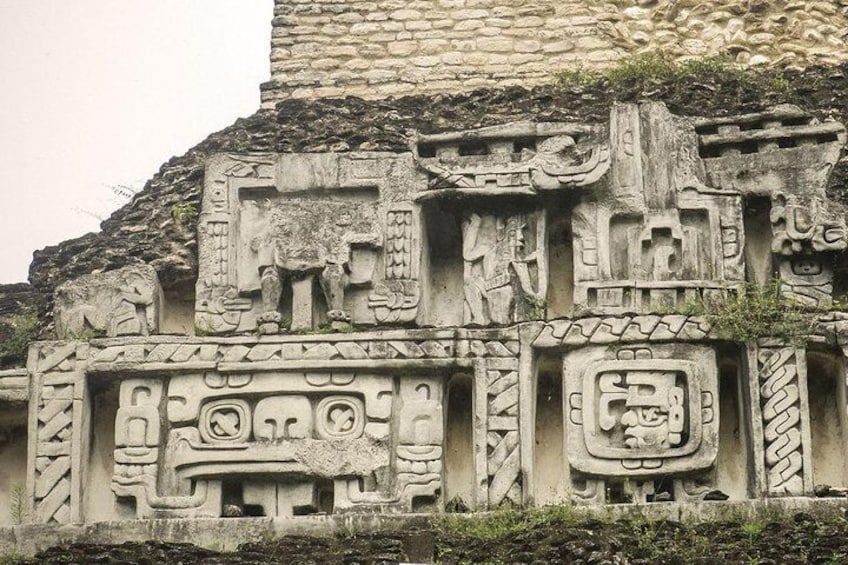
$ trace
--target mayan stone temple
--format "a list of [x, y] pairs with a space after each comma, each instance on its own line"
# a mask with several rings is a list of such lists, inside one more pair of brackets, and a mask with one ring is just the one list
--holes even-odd
[[[410, 120], [401, 146], [319, 140], [299, 145], [282, 136], [267, 144], [209, 142], [186, 159], [168, 164], [126, 210], [164, 209], [162, 224], [120, 213], [87, 239], [130, 250], [138, 231], [160, 248], [96, 258], [72, 250], [37, 253], [32, 282], [43, 295], [45, 330], [24, 357], [0, 373], [0, 510], [0, 538], [20, 541], [20, 527], [82, 532], [98, 523], [133, 529], [209, 523], [219, 532], [260, 517], [292, 527], [354, 515], [386, 517], [568, 502], [578, 505], [717, 505], [768, 499], [800, 500], [844, 495], [848, 486], [847, 319], [839, 299], [847, 290], [845, 208], [827, 191], [847, 140], [845, 126], [788, 103], [736, 114], [679, 115], [659, 100], [610, 101], [595, 119], [553, 120], [530, 113], [470, 128]], [[562, 3], [453, 0], [391, 2], [276, 0], [270, 82], [262, 86], [264, 109], [251, 119], [308, 131], [319, 115], [282, 110], [351, 95], [391, 107], [398, 95], [416, 95], [424, 112], [431, 96], [482, 88], [536, 86], [575, 60], [601, 68], [638, 50], [681, 44], [677, 57], [709, 54], [738, 43], [741, 65], [786, 58], [792, 47], [768, 23], [776, 8], [708, 19], [693, 6], [670, 15], [667, 2]], [[799, 318], [800, 332], [743, 335], [721, 326], [721, 306], [771, 284]], [[791, 53], [799, 65], [812, 57], [835, 65], [846, 55], [824, 36], [805, 35], [811, 47]], [[813, 30], [817, 1], [789, 14]], [[844, 11], [823, 16], [831, 27], [846, 26]]]

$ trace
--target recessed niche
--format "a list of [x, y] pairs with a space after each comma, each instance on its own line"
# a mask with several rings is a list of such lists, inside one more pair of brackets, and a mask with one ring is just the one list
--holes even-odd
[[715, 488], [728, 495], [730, 500], [743, 500], [748, 498], [749, 486], [749, 437], [743, 416], [743, 396], [741, 372], [738, 354], [729, 354], [725, 356], [719, 356], [719, 394], [718, 411], [719, 423], [718, 452], [716, 460]]
[[462, 326], [464, 311], [464, 264], [462, 254], [462, 242], [461, 223], [458, 206], [449, 202], [432, 203], [425, 208], [426, 237], [424, 259], [430, 273], [426, 295], [426, 312], [423, 325], [442, 326]]
[[27, 449], [27, 408], [25, 403], [12, 403], [0, 402], [0, 471], [0, 526], [11, 526], [25, 521], [26, 505]]
[[844, 380], [844, 363], [841, 357], [820, 352], [808, 351], [806, 358], [807, 362], [807, 385], [809, 401], [809, 411], [813, 476], [813, 484], [825, 484], [835, 487], [846, 487], [846, 465], [845, 433], [846, 417], [846, 394]]
[[573, 248], [573, 236], [571, 228], [571, 214], [549, 214], [548, 235], [549, 265], [549, 279], [547, 293], [547, 318], [552, 319], [570, 315], [573, 307], [574, 279]]
[[533, 498], [537, 505], [553, 504], [565, 500], [567, 496], [566, 475], [568, 468], [565, 457], [563, 408], [562, 361], [558, 356], [541, 356], [538, 364], [536, 384], [533, 483], [534, 487]]
[[445, 500], [448, 507], [462, 508], [472, 508], [474, 504], [474, 454], [473, 431], [473, 378], [467, 374], [456, 374], [449, 380], [447, 388], [447, 403], [445, 437]]
[[772, 255], [771, 251], [772, 233], [770, 216], [771, 208], [771, 202], [769, 196], [750, 195], [745, 199], [743, 220], [745, 233], [745, 250], [746, 280], [763, 286], [773, 277]]

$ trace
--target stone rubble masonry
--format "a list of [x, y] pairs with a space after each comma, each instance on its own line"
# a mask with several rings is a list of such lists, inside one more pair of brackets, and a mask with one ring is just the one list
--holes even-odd
[[536, 0], [529, 2], [510, 0], [275, 0], [271, 55], [271, 81], [262, 86], [263, 107], [272, 108], [280, 99], [355, 96], [371, 98], [412, 94], [471, 90], [483, 87], [530, 86], [550, 81], [558, 71], [603, 68], [628, 55], [659, 50], [681, 59], [723, 54], [742, 65], [780, 64], [800, 67], [812, 64], [835, 64], [848, 60], [848, 0], [717, 0], [711, 3], [692, 0], [659, 1], [653, 0]]

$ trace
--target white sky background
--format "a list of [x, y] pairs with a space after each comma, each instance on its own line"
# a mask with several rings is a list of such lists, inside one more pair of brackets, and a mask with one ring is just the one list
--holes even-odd
[[122, 203], [109, 187], [123, 184], [139, 189], [169, 157], [181, 154], [208, 135], [259, 109], [259, 83], [268, 80], [272, 0], [0, 0], [0, 283], [25, 281], [33, 251], [99, 229], [100, 221]]

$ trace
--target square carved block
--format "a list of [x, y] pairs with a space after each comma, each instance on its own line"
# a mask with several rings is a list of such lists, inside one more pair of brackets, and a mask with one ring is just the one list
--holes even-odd
[[631, 345], [615, 350], [605, 346], [589, 347], [564, 354], [565, 411], [567, 432], [566, 449], [572, 469], [589, 475], [643, 477], [684, 473], [708, 469], [714, 462], [718, 448], [717, 393], [717, 368], [714, 350], [706, 346], [683, 344]]

